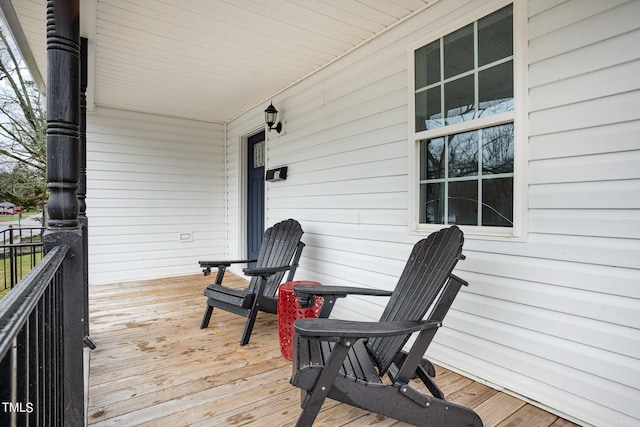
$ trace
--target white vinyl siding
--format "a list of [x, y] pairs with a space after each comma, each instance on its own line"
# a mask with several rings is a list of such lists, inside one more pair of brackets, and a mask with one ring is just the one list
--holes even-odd
[[[242, 30], [221, 39], [221, 28], [193, 35], [205, 49], [193, 43], [186, 53], [202, 60], [188, 71], [199, 78], [186, 79], [181, 61], [172, 62], [173, 72], [158, 66], [150, 39], [140, 36], [140, 28], [160, 28], [135, 19], [109, 1], [100, 1], [100, 15], [126, 19], [103, 23], [96, 36], [107, 50], [119, 28], [128, 30], [113, 63], [103, 56], [95, 61], [97, 78], [117, 76], [130, 93], [123, 97], [104, 84], [97, 92], [102, 102], [88, 119], [87, 179], [91, 285], [199, 273], [197, 261], [206, 257], [244, 257], [243, 139], [264, 126], [264, 110], [272, 99], [284, 124], [284, 134], [266, 133], [266, 168], [288, 165], [288, 180], [266, 184], [266, 225], [291, 217], [301, 221], [306, 245], [296, 278], [392, 290], [414, 243], [423, 236], [414, 233], [410, 218], [413, 200], [410, 139], [410, 90], [407, 51], [421, 41], [449, 33], [507, 3], [501, 0], [436, 0], [416, 14], [388, 27], [389, 20], [371, 26], [357, 14], [376, 14], [364, 1], [340, 2], [345, 11], [357, 3], [350, 30], [359, 34], [316, 32], [311, 38], [292, 40], [297, 54], [331, 43], [330, 56], [317, 56], [319, 71], [300, 80], [302, 73], [288, 74], [290, 85], [275, 93], [267, 83], [260, 92], [243, 93], [244, 85], [226, 84], [225, 75], [257, 80], [295, 68], [297, 59], [278, 64], [268, 50], [254, 45], [259, 58], [249, 55], [234, 64], [223, 61], [209, 51], [244, 40]], [[516, 171], [524, 171], [515, 188], [516, 239], [465, 237], [465, 258], [455, 272], [470, 283], [460, 293], [428, 352], [430, 360], [525, 399], [584, 426], [640, 426], [640, 93], [640, 0], [515, 0], [527, 11], [516, 24], [524, 39], [514, 47], [516, 73], [522, 73], [522, 87], [516, 87], [515, 121], [521, 124], [523, 156], [516, 155]], [[100, 107], [146, 108], [133, 78], [158, 81], [158, 89], [145, 100], [162, 104], [175, 114], [208, 121], [212, 111], [240, 111], [238, 105], [259, 104], [225, 125]], [[13, 1], [42, 71], [46, 57], [42, 1]], [[233, 4], [164, 2], [154, 13], [165, 28], [177, 28], [197, 15], [197, 7], [227, 11], [237, 9]], [[333, 316], [352, 319], [378, 319], [386, 299], [357, 297], [339, 302]], [[196, 102], [182, 89], [198, 87], [207, 78], [245, 102], [230, 106], [206, 91]], [[317, 17], [330, 24], [331, 18], [322, 16], [320, 1], [310, 7], [295, 7], [296, 20], [311, 25]], [[276, 11], [264, 6], [246, 15], [254, 28], [262, 11], [271, 17], [286, 11], [284, 1]], [[164, 52], [183, 53], [180, 41], [164, 30]], [[144, 50], [143, 61], [133, 61], [137, 48]], [[181, 233], [191, 233], [192, 241], [178, 242]], [[332, 61], [347, 46], [360, 46]], [[380, 8], [403, 2], [376, 2]]]
[[[219, 257], [225, 254], [225, 227], [224, 126], [204, 122], [171, 118], [98, 107], [97, 113], [88, 115], [87, 154], [87, 214], [90, 226], [89, 240], [90, 272], [90, 285], [103, 283], [200, 273], [197, 262], [204, 257]], [[180, 241], [179, 235], [190, 232], [192, 240]]]
[[640, 6], [639, 2], [573, 2], [529, 2], [529, 138], [528, 193], [529, 214], [528, 242], [499, 245], [491, 242], [467, 241], [467, 260], [460, 266], [471, 286], [458, 300], [432, 353], [447, 363], [577, 420], [583, 425], [634, 426], [640, 421], [640, 294], [640, 203], [640, 172], [637, 166], [640, 154], [640, 114], [637, 109], [640, 68], [639, 54], [623, 47], [639, 41], [638, 21]]
[[[470, 283], [455, 302], [428, 353], [430, 359], [510, 392], [583, 425], [632, 426], [640, 423], [640, 237], [640, 108], [640, 63], [638, 50], [628, 47], [640, 45], [640, 1], [538, 1], [527, 2], [528, 57], [524, 109], [527, 125], [524, 187], [518, 190], [529, 207], [521, 241], [479, 239], [468, 233], [465, 243], [466, 260], [459, 264], [456, 272]], [[303, 81], [272, 97], [285, 122], [285, 135], [267, 135], [267, 167], [289, 166], [288, 180], [267, 184], [267, 223], [293, 217], [302, 222], [306, 246], [296, 278], [392, 290], [414, 242], [421, 237], [408, 232], [409, 187], [407, 49], [430, 34], [454, 31], [458, 22], [489, 8], [486, 1], [443, 0]], [[267, 101], [229, 124], [229, 221], [233, 222], [233, 208], [241, 187], [233, 187], [238, 136], [260, 123]], [[354, 319], [377, 319], [386, 299], [350, 298], [349, 303], [339, 302], [333, 316]], [[237, 248], [236, 229], [230, 229], [230, 249]]]

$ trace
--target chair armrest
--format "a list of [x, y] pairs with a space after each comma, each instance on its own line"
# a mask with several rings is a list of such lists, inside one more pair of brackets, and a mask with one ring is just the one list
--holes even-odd
[[286, 271], [290, 269], [292, 265], [286, 265], [284, 266], [273, 267], [251, 268], [247, 268], [243, 269], [244, 274], [248, 276], [255, 276], [268, 277], [280, 272]]
[[228, 267], [232, 264], [243, 263], [255, 262], [257, 260], [251, 260], [245, 259], [243, 260], [232, 260], [210, 261], [199, 261], [200, 267], [217, 267], [223, 265]]
[[294, 321], [294, 329], [295, 333], [304, 338], [334, 338], [337, 340], [344, 338], [350, 338], [357, 339], [361, 338], [384, 337], [402, 335], [411, 333], [427, 329], [437, 328], [441, 326], [441, 322], [435, 322], [426, 320], [414, 321], [374, 322], [364, 322], [329, 319], [302, 318]]
[[362, 288], [343, 286], [324, 286], [302, 285], [293, 286], [294, 294], [298, 297], [298, 301], [301, 308], [307, 308], [313, 306], [315, 302], [314, 296], [325, 297], [325, 302], [319, 317], [328, 318], [335, 302], [339, 298], [343, 298], [349, 295], [384, 296], [391, 296], [393, 292], [389, 291], [369, 288]]
[[203, 272], [205, 276], [209, 276], [211, 272], [211, 268], [219, 268], [224, 267], [224, 270], [232, 264], [245, 263], [255, 262], [257, 260], [248, 260], [232, 260], [210, 261], [199, 261], [200, 268], [203, 268]]
[[302, 298], [313, 296], [320, 296], [331, 295], [337, 298], [344, 297], [348, 295], [388, 296], [390, 296], [394, 292], [390, 291], [368, 288], [360, 288], [344, 286], [323, 286], [305, 285], [301, 284], [293, 287], [295, 295]]

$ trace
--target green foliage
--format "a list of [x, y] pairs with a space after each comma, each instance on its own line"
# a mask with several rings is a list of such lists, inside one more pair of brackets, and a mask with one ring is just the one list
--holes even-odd
[[31, 209], [35, 208], [42, 203], [43, 197], [46, 193], [46, 183], [43, 171], [35, 169], [29, 168], [23, 164], [18, 164], [8, 173], [0, 172], [0, 197], [6, 201], [19, 205], [24, 209]]
[[31, 78], [15, 47], [4, 31], [0, 30], [0, 198], [25, 207], [33, 207], [46, 201], [47, 196], [46, 177], [46, 113], [40, 92]]

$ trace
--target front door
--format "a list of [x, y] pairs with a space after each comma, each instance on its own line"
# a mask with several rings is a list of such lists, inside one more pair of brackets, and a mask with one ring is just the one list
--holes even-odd
[[[264, 232], [264, 209], [265, 187], [265, 132], [263, 131], [248, 138], [247, 163], [247, 246], [247, 252], [248, 259], [256, 259], [258, 255], [262, 241]], [[248, 265], [252, 267], [256, 264], [252, 263]]]

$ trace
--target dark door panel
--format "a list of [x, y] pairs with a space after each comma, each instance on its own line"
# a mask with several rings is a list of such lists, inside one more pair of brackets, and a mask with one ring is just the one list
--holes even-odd
[[248, 259], [256, 259], [263, 239], [264, 229], [265, 167], [265, 133], [263, 131], [248, 138], [247, 163], [247, 251]]

